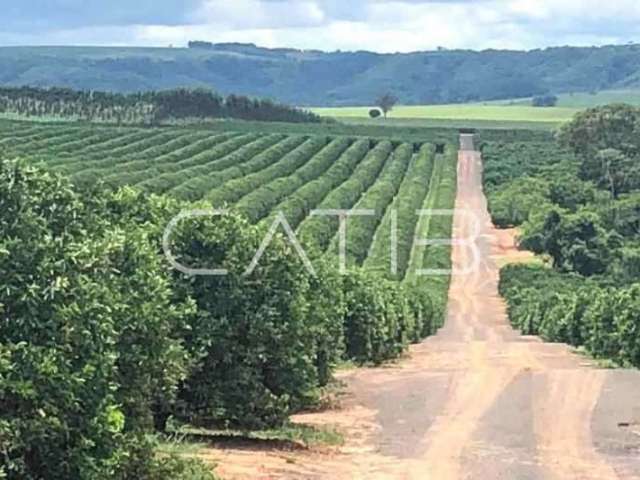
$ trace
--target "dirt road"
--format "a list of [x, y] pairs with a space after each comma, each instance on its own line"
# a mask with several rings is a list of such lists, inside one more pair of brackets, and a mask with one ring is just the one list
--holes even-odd
[[447, 323], [438, 335], [411, 349], [409, 358], [386, 368], [355, 370], [343, 376], [351, 392], [342, 409], [297, 418], [305, 422], [337, 425], [346, 434], [346, 444], [338, 450], [321, 452], [294, 452], [247, 449], [208, 450], [206, 457], [220, 461], [220, 473], [227, 479], [379, 479], [460, 480], [464, 479], [549, 480], [640, 480], [640, 372], [628, 370], [602, 370], [564, 345], [542, 343], [539, 339], [522, 337], [509, 326], [504, 304], [497, 294], [498, 264], [524, 257], [515, 249], [513, 232], [496, 231], [491, 224], [481, 184], [481, 157], [473, 151], [471, 137], [462, 137], [459, 165], [459, 186], [453, 236], [464, 239], [478, 232], [472, 248], [458, 244], [453, 250], [454, 267], [462, 270], [476, 259], [479, 265], [472, 274], [453, 276]]

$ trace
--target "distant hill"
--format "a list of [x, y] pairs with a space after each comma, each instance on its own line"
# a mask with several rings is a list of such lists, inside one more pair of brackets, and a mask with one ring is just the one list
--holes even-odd
[[328, 52], [262, 48], [251, 44], [211, 44], [204, 42], [191, 42], [191, 48], [31, 47], [0, 47], [0, 85], [58, 86], [126, 92], [172, 88], [182, 86], [205, 86], [214, 88], [223, 94], [233, 93], [263, 97], [301, 106], [369, 105], [381, 93], [391, 91], [405, 104], [436, 104], [507, 99], [549, 93], [592, 92], [640, 87], [640, 45], [611, 46], [586, 48], [560, 47], [525, 52], [489, 50], [483, 51], [447, 50], [398, 54], [381, 54], [369, 52]]

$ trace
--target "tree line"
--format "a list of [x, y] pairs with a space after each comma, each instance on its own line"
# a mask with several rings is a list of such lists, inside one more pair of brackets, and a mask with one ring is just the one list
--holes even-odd
[[227, 118], [260, 121], [274, 121], [296, 123], [321, 123], [320, 117], [310, 112], [268, 100], [236, 95], [223, 96], [213, 91], [201, 88], [191, 89], [184, 88], [124, 94], [89, 90], [74, 90], [65, 88], [9, 87], [0, 87], [0, 113], [8, 113], [28, 117], [46, 117], [65, 118], [121, 124], [155, 124], [174, 121], [216, 119]]

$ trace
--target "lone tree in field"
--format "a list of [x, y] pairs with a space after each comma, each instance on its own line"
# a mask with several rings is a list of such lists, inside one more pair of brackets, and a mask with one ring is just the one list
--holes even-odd
[[386, 119], [389, 112], [391, 112], [398, 101], [397, 97], [389, 93], [386, 93], [377, 99], [376, 104], [382, 111], [385, 119]]

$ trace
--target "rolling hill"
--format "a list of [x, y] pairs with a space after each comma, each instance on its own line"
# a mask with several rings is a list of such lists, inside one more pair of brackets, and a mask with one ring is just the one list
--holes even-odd
[[262, 48], [251, 44], [209, 44], [205, 42], [192, 42], [190, 48], [43, 47], [0, 47], [0, 85], [64, 86], [79, 89], [93, 89], [126, 92], [182, 86], [204, 86], [213, 88], [224, 94], [233, 93], [272, 98], [300, 106], [343, 106], [368, 105], [381, 92], [392, 91], [405, 104], [439, 104], [497, 100], [531, 96], [548, 92], [559, 94], [565, 93], [631, 89], [640, 86], [640, 45], [593, 47], [561, 47], [529, 51], [488, 50], [484, 51], [446, 50], [397, 54], [381, 54], [369, 52], [328, 52]]

